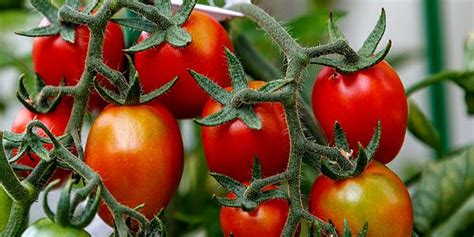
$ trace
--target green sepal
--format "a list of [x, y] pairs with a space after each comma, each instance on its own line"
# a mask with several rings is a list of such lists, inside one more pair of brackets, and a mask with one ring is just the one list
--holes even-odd
[[161, 209], [158, 213], [150, 222], [149, 228], [146, 229], [137, 234], [139, 236], [156, 236], [167, 237], [168, 235], [167, 231], [166, 226], [162, 220], [164, 216], [164, 209]]
[[[78, 229], [82, 229], [91, 223], [97, 212], [99, 206], [102, 189], [98, 183], [97, 179], [89, 183], [76, 191], [76, 195], [72, 198], [71, 194], [72, 188], [74, 182], [72, 178], [68, 180], [60, 195], [56, 210], [56, 214], [52, 211], [48, 204], [48, 193], [59, 184], [60, 180], [59, 179], [52, 182], [46, 187], [43, 200], [43, 209], [47, 217], [59, 225]], [[88, 199], [83, 211], [79, 215], [75, 216], [75, 212], [80, 203]], [[95, 191], [95, 187], [97, 187]]]
[[246, 189], [245, 185], [244, 185], [238, 181], [228, 176], [222, 174], [216, 173], [210, 173], [211, 176], [222, 186], [228, 191], [233, 193], [237, 196], [239, 196], [243, 195], [243, 194]]
[[[31, 112], [44, 114], [55, 110], [60, 103], [62, 98], [62, 92], [57, 93], [54, 97], [50, 98], [46, 98], [38, 97], [42, 89], [45, 85], [41, 78], [37, 73], [33, 81], [25, 81], [27, 80], [24, 74], [22, 74], [19, 79], [18, 82], [16, 96], [20, 103]], [[26, 83], [33, 83], [36, 85], [29, 85], [29, 88], [32, 88], [33, 91], [29, 92], [27, 88]], [[61, 86], [65, 84], [64, 79], [61, 83]]]
[[286, 78], [284, 79], [279, 79], [271, 81], [270, 81], [260, 88], [259, 87], [258, 91], [266, 93], [271, 93], [276, 91], [280, 89], [293, 82], [294, 82], [294, 79], [290, 78]]
[[346, 237], [352, 237], [352, 234], [350, 229], [348, 223], [347, 219], [344, 219], [343, 235], [341, 236]]
[[84, 14], [89, 14], [98, 6], [99, 2], [99, 0], [90, 0], [88, 4], [86, 6], [83, 11]]
[[50, 0], [30, 0], [31, 5], [37, 10], [44, 16], [46, 17], [51, 24], [58, 23], [58, 8], [57, 8], [52, 4]]
[[37, 135], [35, 135], [29, 139], [28, 140], [28, 146], [30, 147], [31, 151], [35, 153], [41, 160], [47, 161], [51, 161], [51, 156], [50, 158], [49, 151], [43, 146], [43, 142], [39, 139], [36, 138]]
[[429, 120], [418, 106], [413, 100], [409, 99], [408, 102], [409, 109], [408, 112], [408, 129], [412, 135], [414, 135], [417, 139], [421, 141], [427, 145], [439, 151], [441, 150], [441, 142], [440, 137], [438, 131], [434, 127], [430, 120]]
[[376, 25], [357, 53], [349, 46], [346, 39], [333, 19], [332, 13], [330, 15], [328, 25], [330, 39], [331, 43], [340, 40], [346, 45], [343, 51], [342, 48], [338, 54], [331, 54], [319, 56], [311, 59], [311, 63], [328, 66], [336, 68], [338, 72], [345, 73], [349, 73], [366, 69], [375, 65], [384, 59], [391, 47], [391, 42], [390, 40], [385, 48], [377, 53], [373, 55], [384, 33], [386, 25], [386, 19], [385, 12], [382, 8], [382, 12]]
[[3, 139], [7, 141], [9, 141], [13, 143], [18, 143], [22, 141], [23, 139], [23, 134], [14, 133], [8, 130], [4, 130], [3, 133]]
[[184, 29], [179, 26], [170, 26], [166, 31], [166, 35], [165, 40], [176, 47], [183, 47], [191, 43], [192, 39], [191, 35]]
[[57, 25], [49, 25], [47, 26], [34, 28], [30, 30], [25, 31], [21, 31], [15, 32], [16, 34], [29, 37], [51, 36], [58, 34], [60, 31], [60, 27]]
[[148, 38], [147, 38], [140, 43], [129, 48], [124, 50], [126, 52], [138, 52], [146, 50], [150, 48], [158, 45], [165, 41], [165, 34], [162, 33], [164, 32], [155, 32], [157, 33], [152, 33], [150, 37]]
[[70, 43], [74, 43], [75, 41], [75, 26], [70, 24], [62, 24], [61, 27], [59, 34], [60, 33], [61, 38]]
[[368, 230], [368, 222], [365, 222], [363, 226], [361, 231], [358, 233], [357, 237], [366, 237]]
[[122, 26], [138, 30], [140, 31], [153, 32], [157, 30], [158, 26], [152, 22], [143, 18], [139, 18], [135, 17], [136, 18], [113, 18], [112, 21]]
[[[50, 36], [60, 34], [61, 38], [67, 42], [74, 43], [75, 41], [75, 29], [76, 25], [69, 23], [61, 22], [58, 16], [59, 9], [52, 4], [51, 1], [45, 0], [33, 0], [29, 2], [31, 2], [32, 6], [40, 12], [48, 19], [50, 25], [48, 26], [35, 28], [30, 30], [16, 32], [17, 34], [29, 37], [35, 37]], [[68, 0], [65, 6], [66, 6], [74, 10], [77, 10], [79, 6], [79, 2], [76, 0]]]
[[353, 170], [351, 175], [352, 177], [357, 176], [363, 173], [363, 172], [366, 168], [369, 162], [369, 158], [367, 153], [366, 151], [360, 143], [359, 144], [358, 155], [356, 159], [356, 162], [354, 170]]
[[348, 153], [352, 152], [351, 151], [349, 144], [347, 140], [347, 137], [342, 127], [338, 121], [337, 120], [334, 124], [334, 129], [335, 147], [342, 149]]
[[[465, 93], [465, 100], [467, 108], [467, 113], [470, 115], [474, 115], [474, 75], [463, 79], [454, 80], [458, 85], [464, 89]], [[468, 37], [465, 43], [464, 52], [464, 69], [471, 71], [474, 71], [474, 33], [471, 33]]]
[[171, 19], [175, 24], [181, 26], [186, 22], [195, 6], [197, 2], [196, 0], [184, 0], [182, 5], [181, 6], [177, 11], [174, 16]]
[[247, 90], [248, 88], [245, 73], [241, 64], [235, 56], [227, 48], [226, 50], [227, 58], [229, 66], [229, 72], [232, 82], [232, 92], [229, 92], [216, 84], [216, 83], [202, 75], [190, 69], [187, 69], [200, 87], [216, 101], [223, 105], [223, 109], [217, 113], [204, 118], [195, 120], [197, 123], [206, 126], [216, 126], [230, 121], [234, 119], [239, 119], [250, 128], [260, 130], [262, 126], [262, 122], [253, 109], [253, 105], [247, 104], [240, 104], [236, 105], [233, 101], [234, 96], [235, 96], [243, 90]]
[[365, 150], [366, 154], [367, 152], [367, 157], [369, 160], [369, 162], [373, 159], [377, 150], [378, 149], [381, 137], [382, 130], [381, 126], [381, 122], [382, 121], [378, 120], [376, 128], [372, 137], [370, 141]]
[[262, 178], [262, 172], [261, 163], [257, 156], [256, 158], [255, 156], [252, 170], [251, 182]]
[[159, 96], [165, 93], [172, 88], [179, 78], [176, 77], [159, 88], [151, 92], [146, 94], [142, 94], [142, 89], [140, 83], [139, 76], [134, 66], [131, 58], [127, 56], [129, 64], [129, 85], [122, 94], [118, 94], [100, 85], [100, 83], [94, 77], [94, 86], [99, 95], [105, 100], [110, 103], [122, 105], [131, 105], [144, 104], [151, 101], [155, 99]]
[[154, 6], [157, 8], [160, 13], [169, 18], [171, 17], [173, 13], [172, 10], [172, 5], [170, 0], [155, 0], [154, 2]]
[[380, 16], [376, 25], [372, 31], [363, 44], [363, 46], [358, 50], [357, 54], [364, 57], [369, 57], [374, 53], [384, 34], [386, 27], [386, 16], [385, 11], [382, 7], [382, 11]]

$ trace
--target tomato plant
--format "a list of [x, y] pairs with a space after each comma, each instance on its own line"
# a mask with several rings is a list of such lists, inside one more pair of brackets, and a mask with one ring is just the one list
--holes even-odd
[[[178, 119], [185, 118], [191, 118], [199, 116], [205, 104], [209, 97], [196, 83], [187, 70], [192, 69], [207, 76], [219, 85], [224, 87], [230, 85], [230, 79], [228, 73], [226, 60], [224, 51], [224, 47], [232, 49], [232, 43], [224, 28], [212, 17], [204, 13], [197, 11], [193, 11], [191, 15], [183, 27], [192, 37], [193, 41], [188, 45], [184, 47], [175, 47], [168, 43], [163, 43], [156, 47], [135, 54], [135, 63], [144, 91], [149, 92], [158, 88], [178, 76], [178, 80], [175, 86], [166, 94], [160, 97], [156, 100], [167, 107]], [[141, 42], [149, 37], [149, 33], [143, 32], [137, 42]]]
[[[284, 111], [282, 105], [277, 103], [259, 103], [254, 106], [257, 116], [264, 122], [260, 130], [251, 129], [239, 119], [221, 125], [208, 127], [202, 127], [202, 139], [206, 160], [210, 171], [224, 174], [240, 181], [245, 182], [250, 180], [252, 167], [255, 157], [258, 157], [261, 163], [264, 176], [269, 176], [284, 171], [287, 165], [289, 154], [289, 141], [288, 130], [286, 125]], [[220, 111], [222, 107], [219, 103], [211, 99], [206, 104], [203, 111], [203, 117], [211, 115]], [[265, 83], [261, 81], [253, 81], [249, 83], [249, 88], [256, 89], [261, 88]], [[230, 87], [226, 90], [231, 91]]]
[[[58, 86], [64, 78], [66, 85], [72, 86], [78, 83], [84, 70], [85, 62], [90, 35], [89, 29], [83, 25], [75, 27], [75, 42], [71, 43], [66, 41], [59, 35], [36, 37], [33, 42], [32, 54], [34, 71], [39, 74], [46, 85], [53, 85]], [[103, 56], [105, 64], [111, 68], [117, 70], [122, 70], [125, 58], [123, 52], [125, 45], [122, 31], [119, 25], [109, 22], [105, 31], [105, 36], [103, 46]], [[93, 91], [90, 101], [90, 109], [100, 109], [105, 106], [105, 102]], [[45, 17], [40, 24], [40, 26], [46, 26], [50, 23]], [[99, 75], [99, 80], [105, 84], [109, 84], [106, 79]]]
[[[109, 105], [101, 113], [92, 125], [85, 150], [85, 162], [100, 175], [105, 185], [118, 201], [125, 205], [133, 208], [144, 203], [144, 207], [140, 211], [149, 219], [153, 218], [161, 208], [166, 207], [176, 190], [180, 180], [183, 168], [183, 146], [177, 123], [171, 113], [163, 107], [157, 106], [152, 107], [147, 105], [127, 106], [119, 106]], [[111, 213], [103, 203], [99, 209], [99, 214], [103, 220], [111, 225], [112, 221]]]
[[377, 161], [373, 161], [361, 175], [341, 181], [334, 181], [325, 176], [319, 176], [315, 181], [310, 193], [309, 209], [312, 214], [326, 221], [331, 220], [340, 234], [342, 233], [345, 218], [347, 221], [354, 237], [362, 228], [365, 222], [368, 222], [368, 237], [383, 236], [404, 237], [411, 236], [413, 224], [413, 211], [409, 194], [405, 186], [398, 176], [385, 166]]
[[[71, 110], [72, 104], [70, 98], [63, 98], [62, 100], [55, 110], [45, 114], [36, 113], [32, 112], [25, 108], [22, 108], [20, 112], [16, 116], [12, 125], [11, 131], [15, 133], [21, 133], [25, 132], [28, 123], [35, 119], [39, 120], [46, 125], [55, 136], [60, 136], [64, 134], [65, 130], [71, 114]], [[32, 153], [26, 153], [16, 162], [33, 168], [39, 163], [40, 159], [36, 154]], [[70, 171], [63, 169], [57, 169], [54, 174], [51, 180], [60, 179], [64, 182], [70, 174]], [[44, 145], [47, 149], [51, 149], [53, 146], [50, 144], [46, 144]], [[46, 137], [43, 131], [39, 130], [38, 133], [42, 136]], [[22, 172], [25, 177], [29, 172]]]
[[26, 229], [22, 236], [23, 237], [88, 237], [91, 235], [84, 230], [72, 228], [73, 227], [62, 226], [54, 222], [47, 218], [42, 218]]
[[385, 164], [394, 159], [400, 150], [404, 140], [407, 126], [407, 101], [402, 83], [394, 69], [387, 62], [383, 61], [370, 68], [349, 74], [339, 73], [334, 68], [323, 67], [317, 77], [312, 94], [312, 105], [315, 116], [330, 143], [334, 143], [333, 125], [337, 120], [345, 131], [351, 149], [357, 151], [359, 141], [364, 147], [368, 144], [379, 120], [381, 124], [381, 131], [382, 135], [378, 150], [375, 155], [375, 159]]
[[[222, 206], [220, 214], [220, 220], [222, 229], [224, 236], [228, 237], [232, 236], [236, 237], [253, 236], [263, 236], [276, 237], [281, 236], [282, 231], [286, 222], [289, 210], [289, 206], [287, 201], [283, 199], [274, 199], [262, 203], [254, 210], [248, 212], [238, 208], [228, 207]], [[266, 190], [278, 189], [274, 185], [263, 189]], [[229, 198], [235, 198], [234, 194], [230, 193], [226, 196]]]

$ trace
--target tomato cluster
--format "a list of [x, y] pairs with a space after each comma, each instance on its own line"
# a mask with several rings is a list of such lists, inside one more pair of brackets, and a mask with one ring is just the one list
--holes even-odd
[[[177, 76], [179, 80], [168, 93], [149, 103], [140, 105], [105, 105], [96, 92], [91, 92], [90, 109], [102, 110], [92, 125], [87, 140], [85, 151], [85, 163], [101, 177], [104, 184], [118, 202], [132, 208], [144, 205], [138, 210], [150, 219], [167, 206], [177, 189], [183, 172], [184, 155], [182, 139], [176, 119], [211, 116], [222, 110], [223, 106], [208, 96], [197, 84], [187, 70], [192, 69], [204, 75], [228, 91], [232, 91], [224, 49], [232, 49], [231, 41], [224, 28], [213, 18], [203, 13], [194, 11], [183, 27], [194, 38], [191, 44], [179, 48], [165, 42], [155, 47], [135, 54], [134, 60], [143, 90], [149, 92], [159, 88]], [[410, 198], [406, 188], [397, 176], [384, 165], [394, 159], [403, 144], [407, 121], [407, 104], [402, 83], [394, 70], [384, 61], [372, 67], [352, 74], [343, 74], [332, 68], [324, 67], [319, 74], [313, 89], [312, 100], [314, 114], [329, 143], [334, 144], [333, 129], [335, 122], [339, 122], [346, 133], [350, 148], [357, 152], [358, 142], [367, 147], [378, 122], [381, 122], [382, 137], [374, 160], [361, 175], [336, 182], [323, 175], [316, 179], [310, 194], [309, 211], [314, 215], [326, 221], [332, 221], [338, 232], [342, 233], [343, 224], [346, 219], [355, 236], [365, 222], [369, 223], [368, 236], [409, 236], [413, 225], [413, 214]], [[287, 169], [290, 150], [290, 139], [283, 106], [277, 102], [256, 104], [253, 108], [262, 125], [260, 130], [252, 129], [238, 119], [216, 126], [202, 127], [202, 141], [208, 167], [211, 172], [221, 173], [247, 185], [250, 180], [255, 157], [260, 160], [263, 177], [275, 175]], [[75, 43], [67, 43], [58, 35], [36, 38], [33, 47], [33, 66], [46, 85], [59, 85], [64, 78], [66, 85], [76, 85], [83, 73], [90, 32], [86, 26], [77, 26]], [[222, 229], [225, 236], [280, 236], [289, 214], [289, 202], [283, 199], [274, 199], [262, 203], [255, 209], [247, 212], [238, 208], [222, 207], [220, 215]], [[14, 133], [23, 133], [30, 120], [37, 119], [42, 122], [57, 136], [64, 134], [71, 114], [72, 98], [64, 97], [56, 109], [46, 114], [33, 113], [24, 108], [17, 116], [11, 128]], [[124, 44], [122, 30], [114, 23], [109, 23], [106, 30], [103, 54], [104, 62], [113, 69], [122, 70], [124, 61]], [[41, 233], [68, 231], [46, 219], [38, 222], [24, 234], [37, 237]], [[27, 153], [17, 163], [33, 167], [40, 161], [36, 155]], [[99, 209], [99, 215], [108, 225], [113, 225], [113, 217], [103, 202]], [[66, 179], [70, 172], [59, 168], [52, 178]], [[264, 86], [266, 82], [252, 81], [247, 87], [256, 90]], [[145, 41], [151, 34], [143, 32], [137, 42]], [[99, 75], [99, 83], [109, 86], [104, 77]], [[403, 218], [392, 221], [394, 213]], [[0, 202], [8, 204], [8, 197]], [[275, 185], [265, 190], [277, 189]], [[235, 194], [229, 194], [228, 198], [234, 198]], [[383, 207], [378, 207], [375, 203], [382, 203]], [[88, 235], [79, 231], [78, 235]], [[45, 145], [48, 150], [52, 145]]]

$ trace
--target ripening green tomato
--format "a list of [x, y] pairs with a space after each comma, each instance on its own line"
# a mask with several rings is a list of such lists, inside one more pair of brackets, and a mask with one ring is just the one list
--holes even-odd
[[364, 172], [358, 176], [339, 181], [335, 181], [323, 175], [319, 176], [314, 183], [310, 193], [309, 210], [315, 216], [325, 221], [331, 220], [334, 224], [339, 234], [342, 234], [344, 226], [344, 219], [348, 220], [348, 225], [352, 232], [352, 236], [356, 236], [366, 222], [368, 223], [368, 228], [367, 237], [408, 237], [412, 236], [413, 221], [413, 211], [409, 194], [406, 187], [397, 175], [384, 165], [375, 160], [372, 161]]
[[4, 228], [8, 220], [12, 204], [12, 200], [11, 199], [4, 189], [2, 185], [0, 185], [0, 232], [3, 231]]
[[32, 225], [26, 229], [22, 236], [23, 237], [88, 237], [91, 235], [84, 230], [59, 225], [47, 218], [44, 218], [37, 221]]

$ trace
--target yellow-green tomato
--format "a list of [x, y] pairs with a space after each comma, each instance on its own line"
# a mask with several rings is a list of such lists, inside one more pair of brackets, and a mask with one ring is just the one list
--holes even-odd
[[76, 229], [71, 227], [62, 226], [55, 223], [48, 218], [44, 218], [37, 221], [27, 229], [25, 231], [22, 235], [22, 237], [90, 237], [90, 234], [84, 230], [80, 229]]

